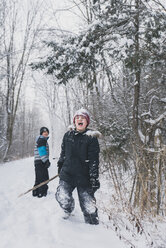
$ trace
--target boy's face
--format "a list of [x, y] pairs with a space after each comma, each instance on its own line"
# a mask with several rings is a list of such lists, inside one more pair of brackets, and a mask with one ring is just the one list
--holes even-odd
[[41, 134], [43, 135], [41, 136], [48, 137], [48, 132], [46, 131], [45, 131]]
[[77, 115], [75, 118], [75, 122], [76, 130], [79, 131], [84, 131], [86, 129], [87, 125], [87, 121], [85, 117], [81, 115]]

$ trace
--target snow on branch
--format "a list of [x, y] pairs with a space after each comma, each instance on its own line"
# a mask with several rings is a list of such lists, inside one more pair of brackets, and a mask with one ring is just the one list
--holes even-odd
[[154, 125], [158, 123], [159, 121], [160, 123], [160, 120], [164, 119], [166, 116], [166, 111], [162, 114], [158, 117], [159, 118], [152, 120], [154, 119], [145, 120], [146, 123], [148, 123], [153, 126]]

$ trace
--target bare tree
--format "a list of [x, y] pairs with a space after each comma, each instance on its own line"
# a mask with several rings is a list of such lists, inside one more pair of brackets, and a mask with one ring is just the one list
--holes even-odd
[[[5, 152], [3, 157], [4, 161], [8, 156], [13, 139], [13, 131], [18, 108], [19, 102], [20, 93], [23, 86], [27, 68], [28, 68], [28, 63], [35, 44], [38, 33], [38, 29], [41, 23], [41, 16], [39, 16], [38, 11], [39, 6], [37, 1], [35, 5], [29, 6], [29, 10], [24, 10], [20, 8], [20, 1], [12, 1], [3, 1], [3, 10], [4, 22], [2, 26], [3, 38], [3, 53], [0, 58], [5, 72], [5, 76], [3, 79], [4, 88], [6, 92], [5, 95], [5, 101], [6, 123], [6, 147]], [[20, 11], [24, 11], [25, 16], [24, 14]]]

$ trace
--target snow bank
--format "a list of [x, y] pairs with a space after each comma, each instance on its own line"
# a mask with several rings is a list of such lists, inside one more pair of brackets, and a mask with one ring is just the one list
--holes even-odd
[[[0, 226], [1, 248], [56, 248], [102, 248], [120, 248], [127, 247], [119, 240], [114, 231], [107, 229], [101, 224], [96, 226], [85, 224], [83, 218], [78, 202], [76, 191], [74, 194], [76, 201], [76, 207], [74, 213], [70, 220], [62, 220], [62, 211], [59, 206], [54, 197], [58, 182], [57, 178], [49, 184], [49, 195], [45, 198], [33, 198], [31, 193], [18, 198], [19, 194], [24, 192], [33, 186], [34, 182], [34, 172], [33, 161], [32, 157], [27, 159], [7, 163], [3, 165], [0, 165], [0, 183], [1, 181], [0, 194], [1, 209], [0, 214]], [[55, 160], [49, 170], [50, 177], [54, 176], [57, 172], [56, 169]]]

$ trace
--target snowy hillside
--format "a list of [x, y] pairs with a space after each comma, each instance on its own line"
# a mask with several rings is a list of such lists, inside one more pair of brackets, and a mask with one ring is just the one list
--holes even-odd
[[[77, 201], [76, 202], [76, 207], [74, 213], [70, 220], [62, 220], [62, 211], [56, 201], [54, 196], [58, 181], [57, 179], [49, 183], [49, 195], [45, 198], [33, 198], [31, 193], [19, 198], [17, 196], [32, 187], [34, 182], [34, 177], [33, 158], [30, 158], [22, 160], [16, 161], [0, 165], [0, 200], [1, 204], [0, 217], [0, 226], [1, 248], [56, 248], [102, 248], [121, 248], [126, 247], [122, 241], [120, 241], [115, 232], [107, 228], [102, 224], [96, 226], [92, 226], [84, 223], [83, 217]], [[51, 178], [56, 174], [56, 167], [54, 162], [49, 170]], [[77, 199], [76, 193], [75, 198]]]

